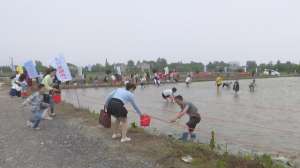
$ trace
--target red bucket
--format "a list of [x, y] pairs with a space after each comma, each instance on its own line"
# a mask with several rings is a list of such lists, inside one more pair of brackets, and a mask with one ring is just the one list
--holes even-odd
[[59, 94], [55, 94], [52, 96], [54, 103], [56, 103], [57, 104], [61, 102], [61, 95]]
[[142, 115], [140, 118], [140, 125], [143, 127], [148, 127], [149, 126], [151, 121], [151, 117], [147, 115]]
[[28, 95], [27, 91], [23, 91], [25, 92], [21, 92], [21, 97], [28, 97]]

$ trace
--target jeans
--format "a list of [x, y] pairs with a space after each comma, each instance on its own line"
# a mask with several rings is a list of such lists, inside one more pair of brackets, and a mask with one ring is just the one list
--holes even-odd
[[32, 128], [37, 128], [38, 127], [41, 120], [42, 120], [42, 116], [43, 112], [41, 111], [34, 111], [33, 114], [34, 114], [32, 118], [29, 120], [31, 121], [33, 125], [32, 124]]
[[50, 111], [53, 115], [54, 111], [54, 105], [55, 105], [53, 100], [52, 95], [46, 94], [44, 94], [44, 102], [49, 104], [50, 106]]

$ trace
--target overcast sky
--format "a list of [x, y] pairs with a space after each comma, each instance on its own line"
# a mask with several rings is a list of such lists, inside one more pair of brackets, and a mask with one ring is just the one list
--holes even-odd
[[285, 61], [289, 60], [298, 63], [300, 62], [300, 0], [295, 0], [0, 0], [0, 64], [8, 64], [10, 56], [14, 57], [16, 63], [20, 64], [29, 59], [41, 60], [46, 64], [49, 59], [62, 53], [68, 62], [72, 62], [79, 65], [92, 64], [97, 62], [104, 63], [106, 57], [111, 62], [126, 62], [130, 59], [136, 60], [153, 60], [159, 57], [166, 58], [170, 63], [179, 61], [188, 62], [192, 60], [206, 63], [213, 60], [236, 61], [243, 63], [247, 60], [255, 60], [259, 62], [266, 62], [280, 60]]

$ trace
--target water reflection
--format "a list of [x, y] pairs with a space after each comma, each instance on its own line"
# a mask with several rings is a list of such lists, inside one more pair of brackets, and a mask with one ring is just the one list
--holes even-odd
[[[240, 90], [236, 96], [232, 89], [220, 88], [218, 93], [214, 82], [206, 82], [194, 83], [188, 88], [183, 84], [179, 84], [161, 85], [160, 87], [148, 86], [143, 89], [138, 88], [135, 92], [136, 99], [142, 111], [166, 120], [170, 119], [179, 109], [177, 105], [172, 103], [166, 103], [161, 97], [161, 93], [164, 89], [176, 86], [178, 93], [182, 95], [186, 101], [190, 101], [197, 106], [202, 117], [202, 120], [199, 125], [198, 137], [201, 142], [208, 143], [211, 130], [215, 130], [216, 134], [217, 143], [230, 143], [234, 147], [241, 147], [249, 149], [255, 149], [259, 151], [275, 151], [296, 152], [300, 151], [300, 95], [300, 78], [278, 78], [274, 79], [256, 79], [257, 86], [254, 92], [250, 92], [248, 85], [251, 80], [240, 80]], [[103, 107], [105, 97], [114, 88], [100, 88], [96, 89], [85, 89], [77, 90], [80, 105], [98, 111]], [[175, 124], [164, 123], [160, 121], [153, 120], [151, 127], [156, 128], [160, 131], [166, 134], [174, 133], [179, 135], [183, 129]], [[75, 105], [78, 104], [75, 90], [65, 90], [63, 93], [63, 99]], [[133, 112], [129, 112], [129, 117], [131, 121], [138, 121], [137, 115]], [[186, 116], [179, 121], [179, 124], [184, 125], [187, 120]]]

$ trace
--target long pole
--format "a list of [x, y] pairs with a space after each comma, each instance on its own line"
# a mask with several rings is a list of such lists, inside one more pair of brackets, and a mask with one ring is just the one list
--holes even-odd
[[81, 106], [80, 108], [80, 102], [78, 94], [77, 89], [75, 89], [76, 98], [77, 98], [78, 107], [80, 110]]
[[15, 70], [13, 61], [13, 57], [9, 57], [11, 68], [11, 69], [14, 73]]

